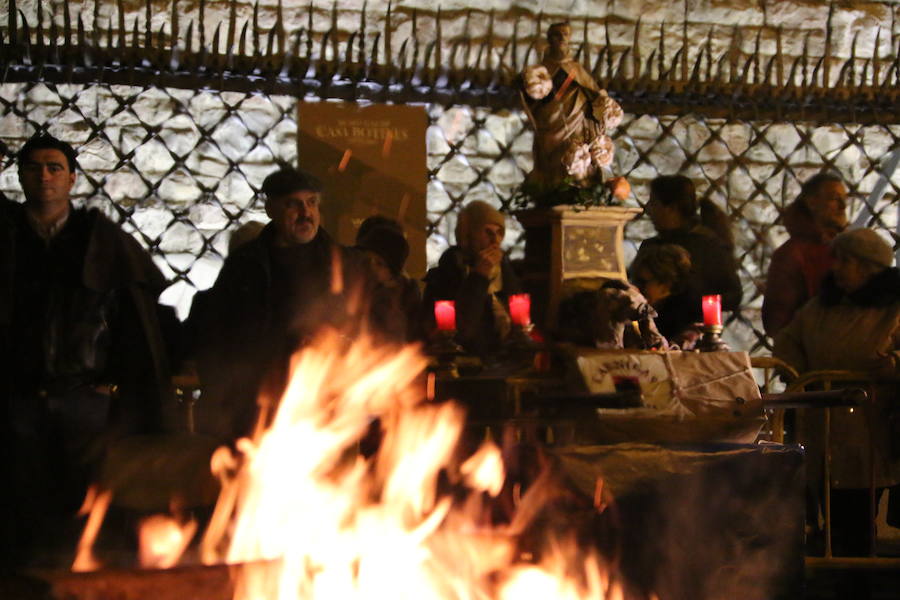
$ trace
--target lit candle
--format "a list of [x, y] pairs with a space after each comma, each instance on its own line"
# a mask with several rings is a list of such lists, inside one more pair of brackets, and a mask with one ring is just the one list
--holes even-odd
[[527, 294], [514, 294], [509, 296], [509, 311], [513, 324], [523, 327], [530, 325], [530, 296]]
[[704, 326], [722, 326], [721, 295], [708, 295], [702, 297], [702, 307]]
[[455, 302], [448, 300], [440, 300], [435, 302], [434, 307], [435, 320], [440, 331], [452, 331], [456, 330], [456, 323]]

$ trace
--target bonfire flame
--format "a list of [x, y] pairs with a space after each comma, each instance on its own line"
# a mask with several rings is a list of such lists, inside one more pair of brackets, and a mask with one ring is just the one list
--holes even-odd
[[[457, 452], [464, 425], [464, 411], [453, 404], [429, 404], [424, 401], [424, 359], [415, 348], [394, 349], [374, 346], [364, 338], [351, 342], [330, 330], [292, 359], [292, 377], [269, 426], [237, 444], [237, 453], [221, 448], [214, 457], [213, 468], [222, 483], [222, 493], [201, 546], [204, 563], [242, 563], [235, 591], [238, 600], [321, 598], [605, 598], [620, 599], [622, 590], [608, 579], [598, 557], [564, 536], [549, 539], [536, 564], [518, 549], [519, 536], [553, 494], [539, 481], [521, 496], [508, 523], [498, 526], [491, 523], [490, 503], [503, 491], [505, 475], [500, 449], [489, 440], [463, 462]], [[367, 459], [359, 451], [359, 444], [377, 419], [382, 436], [376, 453]]]

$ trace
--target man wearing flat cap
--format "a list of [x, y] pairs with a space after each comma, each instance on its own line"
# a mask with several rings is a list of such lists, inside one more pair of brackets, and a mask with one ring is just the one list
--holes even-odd
[[521, 286], [501, 246], [505, 233], [505, 217], [497, 210], [484, 201], [473, 201], [463, 207], [458, 215], [455, 233], [457, 244], [443, 253], [437, 267], [430, 269], [426, 277], [423, 307], [427, 317], [433, 320], [433, 305], [436, 300], [454, 300], [456, 304], [458, 339], [465, 349], [475, 354], [488, 355], [497, 350], [510, 333], [511, 321], [508, 309], [508, 296], [521, 292]]
[[347, 311], [349, 295], [369, 285], [361, 255], [337, 244], [320, 225], [321, 182], [312, 175], [296, 168], [282, 168], [267, 176], [262, 184], [266, 213], [272, 219], [254, 239], [239, 246], [228, 257], [214, 285], [192, 309], [187, 327], [193, 337], [193, 352], [204, 393], [203, 401], [197, 404], [197, 426], [199, 431], [227, 441], [250, 433], [259, 413], [257, 401], [261, 397], [277, 400], [286, 380], [289, 358], [324, 326], [332, 326], [346, 332], [353, 318]]

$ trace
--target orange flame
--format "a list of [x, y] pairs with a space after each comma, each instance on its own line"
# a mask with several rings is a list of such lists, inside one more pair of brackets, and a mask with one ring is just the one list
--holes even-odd
[[102, 565], [94, 556], [93, 547], [109, 506], [112, 495], [111, 491], [107, 490], [100, 491], [97, 486], [91, 485], [88, 490], [83, 504], [77, 515], [88, 517], [77, 546], [76, 555], [72, 565], [72, 571], [78, 572], [93, 571], [99, 569]]
[[197, 522], [192, 519], [182, 524], [174, 517], [159, 514], [142, 519], [138, 529], [139, 551], [138, 559], [141, 567], [165, 569], [170, 568], [176, 565], [192, 539], [197, 529]]
[[[541, 509], [560, 494], [543, 475], [520, 498], [508, 525], [492, 526], [489, 499], [502, 493], [505, 475], [500, 450], [489, 440], [464, 461], [459, 461], [456, 449], [464, 431], [465, 415], [458, 405], [424, 403], [425, 386], [420, 376], [427, 362], [414, 347], [395, 349], [377, 347], [364, 337], [351, 342], [334, 331], [327, 331], [292, 359], [292, 375], [269, 428], [237, 444], [238, 454], [221, 448], [212, 461], [224, 487], [201, 548], [203, 562], [245, 563], [237, 570], [236, 600], [322, 598], [383, 598], [387, 597], [504, 599], [516, 597], [621, 598], [621, 588], [611, 582], [595, 554], [578, 547], [573, 539], [551, 540], [537, 562], [517, 550], [517, 540]], [[380, 448], [367, 459], [357, 451], [358, 442], [369, 430], [377, 418], [382, 434]], [[441, 481], [449, 481], [457, 491], [452, 494], [442, 491]]]

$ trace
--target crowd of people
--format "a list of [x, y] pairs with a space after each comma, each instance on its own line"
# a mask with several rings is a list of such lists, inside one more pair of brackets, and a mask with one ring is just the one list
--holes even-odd
[[[521, 274], [504, 249], [506, 216], [485, 202], [471, 201], [457, 214], [456, 244], [445, 251], [420, 285], [403, 270], [410, 249], [400, 224], [377, 215], [362, 223], [354, 247], [341, 246], [321, 226], [322, 184], [300, 168], [280, 168], [266, 177], [261, 189], [269, 222], [237, 234], [214, 286], [196, 295], [188, 320], [181, 324], [157, 299], [167, 283], [145, 249], [97, 209], [75, 208], [70, 197], [79, 164], [73, 147], [48, 135], [37, 135], [17, 152], [18, 173], [25, 200], [21, 204], [0, 197], [0, 340], [4, 354], [0, 365], [6, 414], [2, 424], [4, 478], [9, 484], [2, 509], [5, 559], [14, 562], [55, 531], [77, 508], [104, 449], [114, 438], [178, 428], [170, 381], [173, 371], [194, 364], [204, 392], [197, 409], [197, 430], [226, 442], [251, 432], [264, 403], [277, 399], [287, 377], [289, 358], [323, 327], [332, 326], [350, 338], [364, 332], [386, 343], [426, 342], [435, 329], [433, 303], [444, 298], [456, 301], [457, 340], [467, 352], [487, 358], [497, 354], [513, 330], [507, 298], [523, 291]], [[863, 369], [879, 375], [895, 375], [900, 341], [900, 283], [891, 246], [871, 229], [846, 230], [846, 187], [837, 176], [821, 173], [805, 183], [798, 199], [782, 215], [791, 238], [771, 258], [763, 310], [766, 329], [775, 339], [775, 353], [800, 370], [831, 368]], [[673, 174], [653, 179], [646, 210], [658, 234], [642, 243], [630, 269], [630, 279], [655, 310], [660, 332], [673, 344], [689, 349], [697, 337], [701, 295], [721, 294], [725, 310], [738, 310], [742, 296], [733, 238], [726, 213], [707, 200], [699, 200], [691, 179]], [[877, 443], [886, 465], [879, 486], [895, 484], [897, 432], [880, 426]], [[859, 489], [857, 456], [836, 470], [839, 484]], [[859, 435], [860, 423], [847, 417], [847, 440]]]

